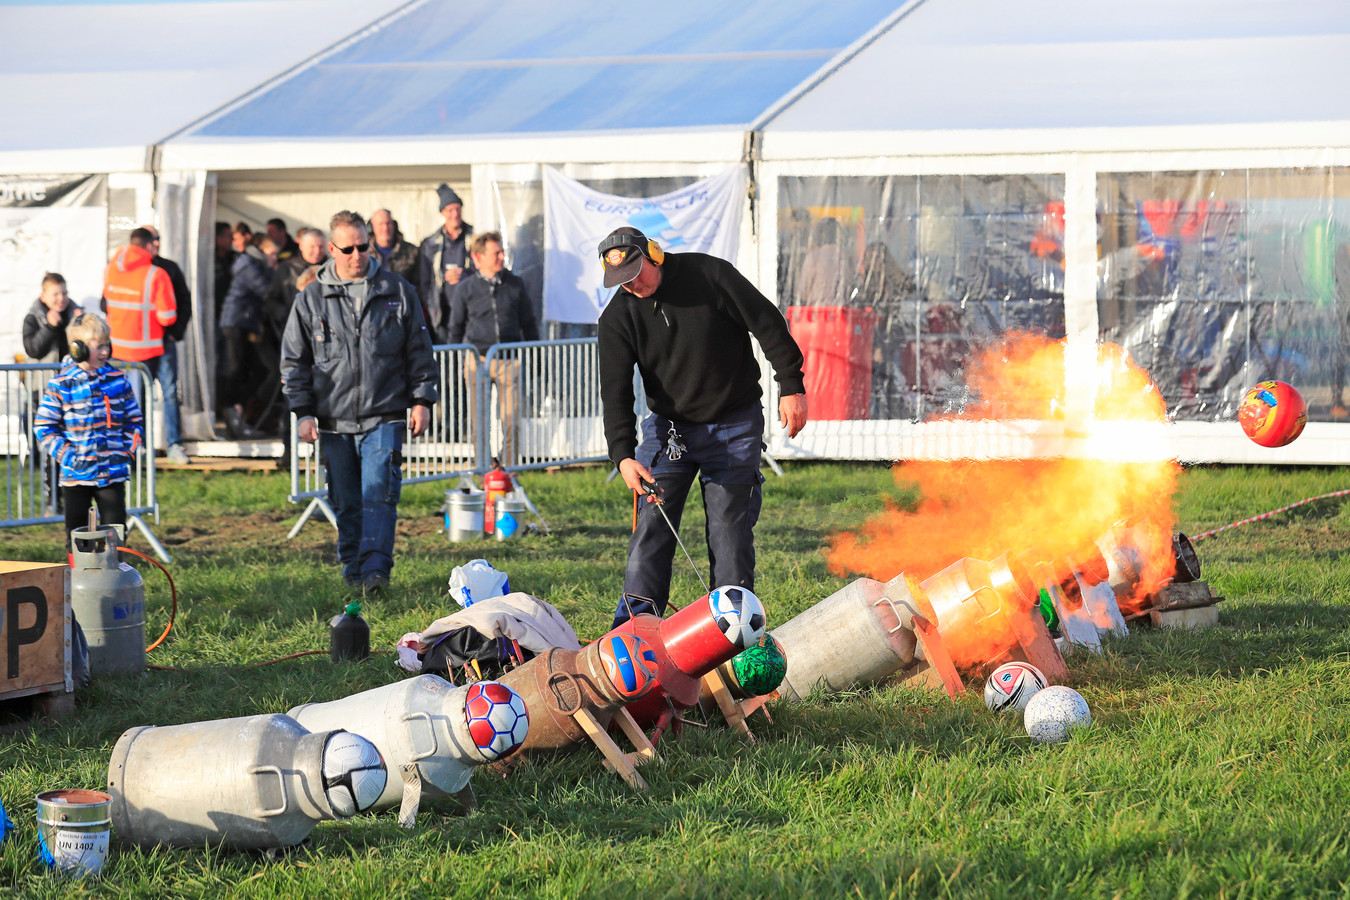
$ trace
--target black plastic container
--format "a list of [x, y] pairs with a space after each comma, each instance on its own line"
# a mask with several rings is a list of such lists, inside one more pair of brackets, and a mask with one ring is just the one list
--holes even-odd
[[342, 614], [333, 618], [330, 623], [330, 657], [333, 662], [348, 660], [360, 660], [368, 658], [370, 654], [370, 631], [368, 623], [360, 616], [361, 608], [359, 602], [351, 602]]

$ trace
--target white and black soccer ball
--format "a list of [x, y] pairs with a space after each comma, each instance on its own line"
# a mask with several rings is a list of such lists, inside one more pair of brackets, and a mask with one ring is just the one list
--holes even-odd
[[324, 749], [322, 770], [325, 793], [335, 814], [345, 818], [370, 809], [385, 790], [388, 775], [386, 765], [378, 748], [365, 737], [346, 731], [337, 731], [330, 737]]
[[1000, 666], [989, 676], [984, 689], [984, 701], [990, 710], [996, 712], [1009, 712], [1023, 710], [1034, 695], [1049, 685], [1046, 676], [1036, 667], [1027, 662], [1013, 661]]
[[471, 685], [465, 695], [465, 713], [469, 734], [486, 762], [492, 762], [517, 749], [527, 738], [529, 726], [529, 714], [523, 698], [508, 686], [496, 681], [480, 681]]
[[708, 598], [711, 613], [721, 632], [738, 650], [743, 650], [757, 643], [764, 634], [767, 620], [762, 604], [753, 592], [740, 586], [722, 586], [712, 591]]
[[1065, 686], [1051, 686], [1035, 694], [1024, 711], [1024, 726], [1029, 736], [1038, 743], [1055, 743], [1067, 740], [1072, 731], [1088, 726], [1091, 721], [1090, 710], [1086, 701], [1079, 693]]

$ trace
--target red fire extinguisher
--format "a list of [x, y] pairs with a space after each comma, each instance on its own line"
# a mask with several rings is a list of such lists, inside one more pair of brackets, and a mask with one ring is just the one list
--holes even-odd
[[485, 499], [484, 510], [484, 532], [489, 535], [495, 533], [496, 506], [499, 499], [503, 498], [515, 488], [510, 475], [503, 469], [498, 461], [494, 457], [493, 468], [487, 472], [484, 478]]

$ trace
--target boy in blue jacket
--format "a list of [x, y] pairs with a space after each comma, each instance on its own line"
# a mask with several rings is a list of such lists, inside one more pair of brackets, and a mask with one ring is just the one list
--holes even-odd
[[60, 467], [59, 482], [63, 499], [68, 552], [70, 548], [70, 532], [86, 526], [91, 502], [96, 502], [102, 524], [126, 524], [125, 487], [135, 455], [143, 440], [143, 416], [127, 379], [121, 371], [108, 364], [111, 348], [109, 326], [97, 315], [85, 314], [67, 328], [68, 352], [60, 371], [47, 385], [34, 422], [34, 434], [42, 450], [56, 460]]

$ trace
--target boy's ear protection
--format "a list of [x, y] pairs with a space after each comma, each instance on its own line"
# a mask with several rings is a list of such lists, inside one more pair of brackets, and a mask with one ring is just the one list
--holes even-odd
[[69, 343], [69, 350], [72, 360], [78, 363], [88, 361], [90, 357], [88, 346], [84, 341], [78, 340], [74, 340]]

